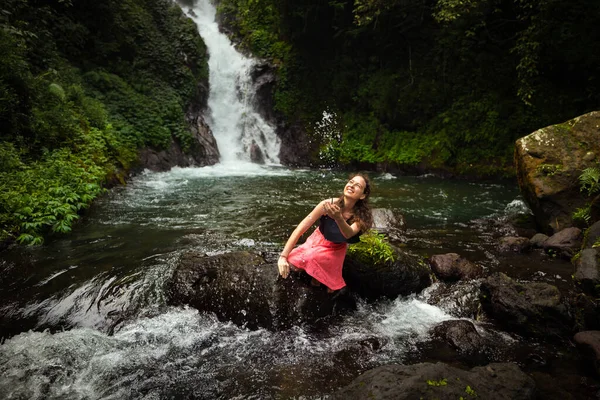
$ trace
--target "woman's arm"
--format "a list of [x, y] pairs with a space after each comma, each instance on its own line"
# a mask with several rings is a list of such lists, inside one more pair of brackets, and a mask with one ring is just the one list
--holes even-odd
[[299, 239], [324, 213], [324, 204], [330, 199], [322, 201], [316, 205], [312, 212], [307, 215], [298, 225], [292, 233], [286, 243], [280, 255], [278, 262], [278, 267], [280, 275], [285, 279], [289, 274], [289, 264], [287, 261], [287, 257], [297, 243]]
[[360, 228], [359, 224], [355, 222], [351, 226], [347, 223], [343, 216], [340, 208], [337, 204], [333, 204], [325, 203], [324, 208], [328, 216], [335, 220], [342, 234], [346, 239], [350, 238], [354, 236], [360, 232]]

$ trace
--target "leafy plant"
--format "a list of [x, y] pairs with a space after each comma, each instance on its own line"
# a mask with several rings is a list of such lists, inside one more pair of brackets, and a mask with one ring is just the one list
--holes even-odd
[[580, 187], [580, 191], [587, 192], [587, 195], [590, 196], [600, 192], [600, 168], [595, 167], [591, 167], [583, 170], [582, 174], [579, 177]]
[[364, 261], [382, 264], [395, 261], [395, 253], [392, 247], [391, 247], [384, 234], [380, 234], [375, 230], [371, 230], [360, 236], [360, 242], [350, 245], [348, 249], [348, 253], [352, 254]]
[[447, 380], [448, 379], [444, 378], [440, 380], [428, 380], [426, 381], [429, 386], [435, 386], [437, 387], [442, 386], [446, 386], [447, 384]]
[[[600, 193], [600, 168], [596, 167], [591, 167], [583, 170], [579, 178], [581, 192], [585, 192], [587, 196], [592, 196]], [[592, 217], [592, 207], [597, 202], [599, 197], [596, 197], [586, 204], [584, 207], [576, 209], [572, 216], [573, 220], [581, 221], [588, 225], [590, 224]]]

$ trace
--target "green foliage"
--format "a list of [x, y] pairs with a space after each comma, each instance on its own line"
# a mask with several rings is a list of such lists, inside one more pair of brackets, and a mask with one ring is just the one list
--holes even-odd
[[395, 252], [386, 239], [385, 235], [381, 234], [374, 230], [371, 230], [360, 236], [360, 242], [353, 244], [348, 247], [348, 253], [353, 255], [366, 262], [374, 262], [377, 264], [384, 264], [390, 262], [394, 262], [395, 258]]
[[585, 168], [579, 178], [581, 192], [586, 192], [587, 196], [592, 196], [593, 194], [600, 193], [600, 168], [595, 167]]
[[429, 386], [433, 386], [437, 387], [442, 386], [446, 386], [447, 384], [447, 380], [448, 379], [444, 378], [440, 380], [428, 380], [426, 381]]
[[[583, 170], [579, 177], [580, 191], [585, 193], [589, 197], [600, 193], [600, 168], [595, 167], [591, 167]], [[599, 200], [596, 198], [586, 204], [584, 207], [576, 209], [572, 216], [574, 221], [580, 221], [588, 225], [592, 222], [592, 206]]]
[[466, 386], [465, 392], [470, 396], [473, 397], [477, 397], [477, 395], [476, 391], [471, 388], [470, 386]]
[[63, 1], [34, 4], [29, 0], [6, 0], [0, 7], [0, 210], [0, 240], [15, 238], [21, 243], [40, 244], [46, 234], [68, 232], [84, 208], [103, 191], [103, 184], [130, 167], [137, 159], [137, 150], [145, 145], [164, 150], [175, 139], [185, 151], [191, 148], [192, 138], [183, 114], [193, 101], [201, 107], [206, 97], [199, 88], [208, 86], [208, 72], [206, 48], [193, 21], [185, 17], [179, 7], [167, 0], [131, 0], [84, 3]]

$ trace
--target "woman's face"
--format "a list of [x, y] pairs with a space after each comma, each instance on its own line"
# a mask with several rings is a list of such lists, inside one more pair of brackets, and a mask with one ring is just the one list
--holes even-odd
[[366, 197], [364, 193], [366, 186], [366, 181], [360, 176], [355, 176], [349, 180], [346, 184], [344, 190], [344, 195], [347, 197], [358, 200], [363, 199]]

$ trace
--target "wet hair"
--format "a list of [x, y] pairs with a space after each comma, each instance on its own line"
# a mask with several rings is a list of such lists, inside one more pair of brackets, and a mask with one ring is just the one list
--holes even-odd
[[[352, 210], [352, 216], [349, 222], [351, 224], [355, 222], [359, 223], [360, 231], [363, 233], [369, 230], [373, 224], [373, 216], [368, 202], [372, 188], [372, 185], [367, 174], [362, 173], [354, 173], [349, 175], [348, 179], [351, 179], [357, 176], [363, 178], [365, 182], [365, 186], [363, 190], [365, 197], [364, 199], [359, 199]], [[338, 201], [338, 205], [342, 208], [344, 207], [344, 199], [343, 192]]]

